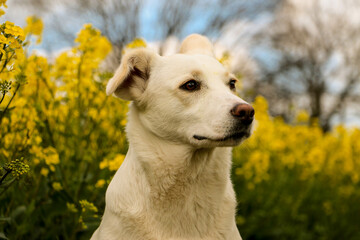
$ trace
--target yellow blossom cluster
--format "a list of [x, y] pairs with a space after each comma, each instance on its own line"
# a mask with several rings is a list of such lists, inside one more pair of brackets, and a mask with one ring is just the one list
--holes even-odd
[[[80, 62], [80, 74], [82, 77], [86, 77], [94, 71], [96, 70], [100, 62], [105, 58], [112, 48], [110, 43], [107, 38], [102, 36], [99, 30], [93, 28], [91, 24], [85, 24], [74, 41], [79, 45], [71, 51], [76, 56], [81, 56], [79, 60]], [[92, 70], [90, 72], [87, 70]]]
[[[325, 134], [315, 122], [310, 125], [298, 124], [293, 125], [285, 123], [282, 119], [278, 118], [272, 119], [267, 113], [268, 106], [266, 100], [259, 96], [254, 103], [256, 114], [256, 120], [254, 134], [243, 146], [236, 148], [234, 152], [236, 161], [239, 165], [234, 172], [238, 175], [241, 175], [245, 177], [250, 185], [265, 181], [269, 179], [269, 174], [275, 167], [277, 171], [286, 171], [296, 168], [300, 175], [301, 180], [311, 178], [318, 174], [331, 176], [330, 182], [337, 183], [347, 175], [351, 180], [353, 184], [359, 183], [360, 163], [360, 142], [355, 139], [360, 139], [360, 129], [347, 129], [342, 126], [336, 127], [334, 131]], [[297, 118], [297, 122], [301, 123], [308, 122], [309, 118], [305, 112], [300, 111]]]
[[80, 224], [82, 229], [88, 229], [88, 225], [84, 222], [84, 219], [88, 218], [90, 216], [94, 217], [98, 217], [98, 215], [96, 214], [98, 211], [97, 207], [92, 203], [86, 200], [80, 200], [79, 203], [81, 207], [81, 214], [79, 218], [79, 224]]
[[75, 213], [79, 211], [77, 209], [75, 205], [76, 204], [70, 203], [65, 204], [67, 205], [67, 209], [71, 212]]
[[23, 30], [19, 27], [8, 21], [0, 25], [0, 82], [11, 79], [18, 75], [20, 71], [20, 65], [23, 64], [24, 57], [23, 42], [25, 39], [25, 35]]
[[63, 189], [61, 183], [57, 182], [53, 182], [52, 185], [52, 187], [55, 189], [53, 190], [60, 191]]
[[[35, 35], [41, 36], [42, 26], [41, 20], [33, 17], [27, 19], [28, 25], [25, 29], [26, 37], [21, 29], [9, 23], [2, 24], [3, 48], [7, 56], [3, 53], [0, 65], [6, 66], [0, 73], [0, 123], [0, 168], [0, 196], [2, 200], [12, 203], [0, 209], [0, 215], [6, 214], [21, 205], [35, 206], [39, 208], [45, 207], [44, 201], [51, 205], [51, 209], [65, 208], [58, 218], [67, 219], [62, 222], [73, 221], [71, 227], [74, 234], [87, 228], [89, 222], [100, 219], [96, 214], [99, 201], [104, 194], [105, 186], [111, 177], [111, 172], [117, 169], [122, 163], [127, 147], [124, 128], [126, 122], [127, 102], [106, 96], [105, 86], [112, 73], [103, 71], [99, 66], [111, 49], [111, 44], [99, 31], [88, 24], [79, 32], [73, 48], [60, 54], [52, 63], [47, 58], [33, 54], [25, 55], [23, 40]], [[27, 171], [26, 180], [32, 187], [25, 191], [17, 191], [15, 184], [21, 185], [23, 181], [12, 181], [10, 172], [21, 178]], [[6, 226], [6, 233], [10, 238], [18, 239], [23, 237], [20, 232], [13, 230], [11, 226]], [[46, 222], [49, 228], [53, 221], [49, 221], [46, 216], [35, 216], [36, 221]], [[22, 226], [30, 231], [32, 224], [41, 226], [40, 222], [21, 222]], [[26, 165], [20, 165], [21, 156], [26, 160]], [[17, 54], [17, 49], [22, 51], [22, 59]], [[30, 214], [34, 215], [34, 210], [28, 210]], [[73, 220], [68, 220], [71, 213]], [[100, 167], [100, 159], [104, 159]], [[13, 43], [14, 38], [18, 43]], [[11, 183], [15, 186], [8, 187]]]
[[102, 188], [106, 183], [107, 182], [103, 179], [99, 179], [96, 183], [95, 186], [97, 188]]
[[42, 34], [44, 26], [44, 25], [41, 19], [35, 16], [31, 16], [26, 19], [27, 26], [24, 29], [25, 34], [29, 36], [31, 36], [32, 35], [37, 37], [37, 39], [36, 43], [38, 44], [41, 42], [42, 38]]
[[147, 45], [145, 41], [143, 39], [139, 38], [135, 38], [132, 42], [128, 43], [124, 49], [124, 50], [129, 49], [139, 48], [146, 47]]
[[[32, 145], [32, 146], [29, 151], [30, 155], [31, 153], [33, 157], [33, 163], [36, 165], [40, 163], [41, 162], [45, 162], [46, 166], [47, 167], [43, 166], [41, 174], [45, 176], [47, 176], [49, 172], [46, 168], [50, 169], [50, 171], [54, 172], [55, 170], [55, 166], [60, 163], [59, 156], [55, 148], [51, 147], [51, 146], [44, 148], [38, 145]], [[38, 137], [37, 140], [40, 141], [40, 137]]]
[[18, 179], [20, 176], [28, 172], [29, 170], [29, 165], [25, 163], [23, 158], [19, 159], [12, 160], [8, 163], [6, 164], [5, 169], [11, 171], [14, 177]]
[[[14, 23], [7, 21], [6, 22], [4, 26], [4, 33], [7, 35], [11, 35], [15, 37], [16, 38], [18, 38], [23, 41], [25, 39], [25, 35], [23, 29], [21, 27], [14, 25]], [[8, 38], [7, 43], [10, 43], [11, 41], [11, 39], [9, 39]]]
[[80, 200], [79, 202], [81, 206], [83, 212], [89, 211], [91, 212], [95, 212], [95, 214], [98, 210], [93, 203], [91, 203], [86, 200]]
[[110, 159], [105, 158], [103, 161], [101, 161], [99, 165], [100, 169], [108, 168], [111, 171], [116, 171], [120, 166], [123, 162], [125, 157], [125, 155], [121, 154], [117, 154], [114, 158]]

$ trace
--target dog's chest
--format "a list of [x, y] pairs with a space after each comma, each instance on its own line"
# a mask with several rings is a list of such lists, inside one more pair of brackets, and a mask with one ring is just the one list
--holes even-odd
[[220, 199], [215, 196], [207, 196], [204, 194], [192, 194], [188, 192], [188, 197], [180, 196], [179, 197], [178, 201], [174, 200], [170, 200], [169, 202], [163, 202], [163, 206], [159, 205], [151, 209], [151, 216], [152, 225], [158, 229], [160, 236], [165, 237], [180, 236], [184, 237], [191, 236], [203, 236], [216, 235], [218, 231], [218, 227], [226, 226], [226, 220], [228, 217], [224, 213], [228, 211], [228, 208], [232, 208], [232, 204], [224, 205], [226, 201], [225, 199]]
[[222, 228], [222, 225], [227, 225], [227, 220], [233, 216], [234, 212], [234, 198], [230, 192], [226, 192], [226, 175], [214, 169], [205, 173], [198, 179], [194, 179], [190, 177], [180, 178], [173, 179], [173, 182], [163, 185], [151, 194], [150, 208], [153, 224], [157, 227], [163, 236], [179, 236], [179, 234], [183, 236], [201, 236], [210, 234], [215, 236], [219, 232], [218, 228]]
[[[159, 161], [152, 160], [152, 164], [145, 164], [141, 161], [135, 160], [125, 162], [120, 170], [113, 179], [114, 184], [110, 184], [107, 196], [107, 206], [116, 210], [121, 218], [121, 224], [125, 226], [132, 222], [131, 233], [145, 232], [146, 239], [195, 239], [224, 239], [223, 235], [228, 232], [234, 217], [235, 205], [235, 198], [229, 175], [228, 155], [215, 153], [208, 156], [215, 157], [205, 161], [200, 160], [193, 165], [172, 164], [168, 168], [164, 162], [158, 165]], [[122, 199], [116, 202], [115, 199]]]

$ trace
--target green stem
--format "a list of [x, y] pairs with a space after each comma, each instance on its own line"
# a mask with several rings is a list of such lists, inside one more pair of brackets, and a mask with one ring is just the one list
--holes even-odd
[[79, 95], [78, 96], [78, 102], [79, 118], [80, 118], [81, 102], [81, 93], [80, 89], [81, 85], [81, 70], [84, 59], [84, 56], [86, 52], [84, 52], [80, 59], [80, 61], [78, 67], [77, 77], [78, 81], [77, 86], [77, 90]]
[[[0, 55], [0, 61], [1, 61], [4, 54], [2, 52]], [[7, 44], [4, 44], [3, 49], [5, 52], [6, 45]]]
[[4, 111], [1, 112], [0, 121], [0, 125], [1, 123], [3, 118], [8, 108], [16, 94], [20, 87], [20, 84], [18, 84], [15, 90], [13, 95], [5, 108]]
[[7, 56], [1, 70], [0, 71], [0, 72], [4, 72], [2, 71], [4, 70], [6, 66], [14, 55], [15, 55], [15, 53], [11, 53], [13, 54], [8, 58]]
[[41, 78], [40, 78], [43, 82], [47, 88], [50, 93], [53, 99], [55, 96], [55, 95], [53, 91], [48, 84], [45, 77], [41, 76]]
[[14, 183], [16, 179], [14, 179], [16, 178], [12, 179], [4, 189], [1, 193], [0, 191], [0, 196]]
[[8, 175], [9, 174], [10, 174], [12, 170], [6, 169], [5, 168], [6, 172], [2, 177], [0, 180], [0, 186], [2, 183]]
[[0, 105], [5, 97], [6, 92], [4, 90], [2, 93], [2, 97], [0, 101]]
[[[84, 173], [80, 176], [80, 182], [74, 197], [75, 201], [78, 201], [79, 195], [85, 183], [85, 180], [87, 176], [89, 169], [89, 164], [86, 160], [85, 162], [85, 170], [81, 171]], [[81, 167], [80, 169], [82, 169]]]
[[[78, 124], [78, 132], [76, 137], [79, 144], [80, 144], [81, 140], [82, 133], [81, 128], [82, 130], [81, 124], [82, 114], [81, 107], [82, 109], [81, 98], [82, 98], [81, 91], [80, 86], [81, 88], [81, 72], [82, 66], [86, 52], [85, 52], [81, 55], [80, 60], [78, 67], [77, 78], [78, 82], [77, 83], [77, 90], [78, 94], [77, 103], [78, 113], [79, 115], [77, 120]], [[79, 159], [78, 157], [80, 149], [78, 148], [76, 148], [75, 155], [77, 162]]]

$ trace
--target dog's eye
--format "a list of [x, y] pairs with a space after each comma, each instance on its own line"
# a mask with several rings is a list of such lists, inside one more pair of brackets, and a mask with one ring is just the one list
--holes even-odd
[[191, 80], [187, 82], [180, 87], [181, 88], [188, 91], [195, 91], [200, 89], [200, 83], [195, 80]]
[[229, 85], [231, 90], [235, 90], [236, 88], [235, 83], [236, 85], [236, 81], [237, 80], [234, 79], [230, 80]]

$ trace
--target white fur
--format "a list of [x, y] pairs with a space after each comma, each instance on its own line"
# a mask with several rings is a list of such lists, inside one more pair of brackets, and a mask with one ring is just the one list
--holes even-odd
[[[162, 57], [146, 49], [135, 50], [125, 55], [119, 68], [107, 85], [107, 92], [132, 101], [128, 115], [127, 135], [130, 145], [124, 162], [115, 175], [106, 191], [106, 207], [102, 222], [90, 239], [122, 239], [126, 240], [149, 239], [159, 240], [168, 239], [226, 239], [230, 240], [241, 239], [235, 223], [236, 198], [230, 178], [231, 158], [231, 147], [240, 143], [244, 139], [220, 141], [216, 140], [224, 138], [232, 131], [235, 121], [230, 111], [235, 104], [246, 103], [230, 90], [228, 83], [231, 76], [212, 55], [212, 46], [207, 38], [197, 35], [192, 35], [183, 41], [182, 54], [166, 57]], [[192, 92], [181, 89], [182, 84], [193, 78], [202, 83], [200, 89]], [[193, 135], [205, 136], [209, 139], [197, 140]]]

